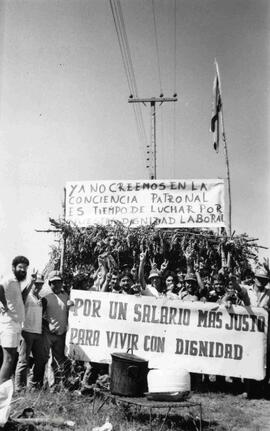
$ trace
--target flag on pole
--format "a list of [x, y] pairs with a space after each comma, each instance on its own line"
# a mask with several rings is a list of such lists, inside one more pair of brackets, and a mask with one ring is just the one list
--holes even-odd
[[213, 85], [213, 101], [212, 116], [211, 121], [210, 130], [213, 134], [213, 143], [214, 149], [215, 149], [217, 153], [219, 151], [220, 125], [220, 114], [222, 105], [221, 92], [221, 86], [218, 65], [216, 61], [215, 60], [216, 72]]

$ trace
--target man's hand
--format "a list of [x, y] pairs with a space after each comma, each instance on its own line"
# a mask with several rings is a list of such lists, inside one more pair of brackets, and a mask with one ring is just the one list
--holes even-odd
[[183, 253], [186, 259], [186, 262], [191, 262], [194, 251], [193, 247], [189, 245], [185, 250], [184, 253]]
[[269, 258], [264, 258], [263, 264], [263, 268], [267, 271], [269, 277], [270, 273], [269, 260]]
[[134, 264], [130, 271], [130, 272], [134, 279], [137, 277], [137, 268], [136, 264]]
[[140, 254], [140, 263], [144, 263], [146, 259], [147, 251], [142, 251]]
[[163, 271], [161, 272], [165, 271], [168, 265], [169, 261], [165, 259], [163, 263], [161, 264], [160, 271]]
[[232, 306], [232, 301], [231, 300], [227, 300], [225, 303], [225, 307], [226, 309], [230, 309]]
[[109, 271], [106, 275], [106, 280], [109, 281], [110, 281], [112, 277], [112, 273]]
[[33, 271], [31, 275], [31, 281], [34, 282], [36, 280], [38, 271], [37, 269], [36, 271], [34, 267], [33, 270]]
[[157, 265], [154, 258], [151, 260], [150, 258], [151, 269], [153, 270], [157, 270]]
[[1, 309], [0, 307], [1, 313], [2, 314], [3, 314], [7, 313], [9, 309], [6, 303], [5, 305], [3, 304], [1, 304]]
[[195, 272], [199, 272], [200, 268], [200, 266], [198, 262], [195, 262], [194, 265], [194, 270]]
[[142, 290], [141, 285], [138, 283], [136, 283], [132, 285], [130, 289], [130, 291], [131, 293], [136, 295], [140, 295]]
[[99, 255], [97, 261], [98, 259], [98, 267], [100, 268], [105, 266], [104, 258], [100, 256]]
[[0, 286], [0, 305], [1, 313], [5, 313], [9, 310], [7, 304], [7, 302], [5, 294], [4, 288], [1, 284]]

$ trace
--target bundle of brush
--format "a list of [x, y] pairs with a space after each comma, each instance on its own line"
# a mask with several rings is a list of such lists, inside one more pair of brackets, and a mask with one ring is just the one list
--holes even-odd
[[[183, 228], [173, 229], [158, 229], [155, 224], [137, 227], [125, 226], [119, 221], [107, 226], [97, 225], [85, 227], [80, 227], [63, 220], [56, 221], [50, 218], [51, 224], [57, 229], [60, 235], [65, 237], [65, 253], [63, 277], [67, 289], [71, 288], [89, 290], [94, 282], [94, 276], [99, 267], [99, 260], [102, 259], [105, 265], [111, 270], [122, 271], [125, 266], [129, 268], [139, 267], [140, 253], [147, 251], [147, 259], [145, 267], [146, 274], [151, 270], [150, 262], [154, 260], [159, 268], [164, 260], [168, 261], [168, 270], [175, 271], [180, 268], [183, 273], [188, 272], [189, 263], [185, 257], [189, 256], [189, 261], [198, 263], [202, 269], [201, 276], [212, 276], [213, 268], [216, 275], [222, 267], [224, 258], [229, 264], [230, 270], [234, 273], [236, 269], [240, 269], [242, 281], [250, 276], [252, 265], [258, 264], [258, 248], [262, 248], [256, 243], [257, 239], [249, 237], [245, 234], [227, 236], [225, 231], [221, 234], [209, 230], [196, 228], [188, 229]], [[60, 267], [61, 248], [53, 247], [51, 252], [50, 261], [53, 267]]]

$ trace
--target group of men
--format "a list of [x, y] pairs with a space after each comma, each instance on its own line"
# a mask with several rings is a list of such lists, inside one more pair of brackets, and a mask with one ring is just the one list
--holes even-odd
[[270, 289], [268, 288], [269, 278], [269, 270], [260, 265], [255, 271], [253, 282], [248, 284], [242, 281], [238, 275], [233, 273], [227, 266], [224, 266], [213, 275], [204, 274], [204, 270], [200, 268], [198, 264], [194, 264], [191, 259], [187, 259], [187, 270], [185, 274], [181, 271], [167, 271], [169, 261], [165, 259], [159, 270], [154, 260], [150, 261], [151, 267], [148, 277], [146, 277], [145, 268], [147, 253], [143, 251], [140, 255], [140, 262], [138, 271], [136, 267], [130, 268], [126, 266], [120, 271], [117, 269], [109, 270], [104, 258], [99, 261], [99, 267], [93, 278], [94, 282], [90, 290], [97, 290], [105, 292], [128, 294], [137, 294], [148, 296], [160, 297], [165, 296], [171, 299], [179, 299], [185, 301], [196, 301], [225, 303], [228, 308], [233, 304], [245, 306], [262, 307], [270, 312]]
[[[62, 376], [63, 367], [65, 367], [64, 374], [68, 374], [69, 362], [65, 355], [65, 342], [68, 320], [68, 309], [71, 304], [67, 293], [63, 291], [60, 271], [52, 271], [48, 277], [49, 288], [47, 292], [42, 292], [44, 281], [43, 276], [37, 273], [32, 274], [30, 283], [22, 289], [22, 283], [26, 280], [29, 261], [25, 256], [16, 256], [12, 262], [12, 273], [0, 281], [0, 343], [2, 354], [2, 362], [0, 370], [0, 384], [10, 379], [15, 371], [15, 389], [19, 391], [27, 386], [34, 388], [41, 388], [44, 383], [45, 368], [51, 352], [52, 361], [51, 363], [54, 374], [54, 382], [57, 384]], [[33, 364], [30, 375], [29, 370], [30, 356]], [[27, 381], [29, 375], [29, 383]]]
[[[22, 288], [22, 283], [26, 280], [29, 261], [25, 256], [16, 256], [12, 262], [12, 273], [0, 281], [0, 343], [2, 355], [2, 362], [0, 370], [0, 384], [10, 379], [15, 371], [15, 388], [19, 391], [27, 386], [34, 388], [41, 388], [44, 383], [45, 368], [51, 354], [51, 364], [56, 385], [62, 380], [67, 381], [70, 373], [70, 361], [65, 355], [65, 342], [68, 323], [68, 310], [73, 304], [68, 295], [63, 289], [62, 277], [59, 271], [52, 271], [48, 277], [48, 283], [49, 289], [44, 289], [44, 277], [37, 273], [33, 273], [29, 284]], [[97, 283], [94, 289], [105, 292], [134, 293], [159, 297], [165, 295], [172, 299], [180, 299], [186, 301], [211, 300], [210, 292], [202, 282], [198, 268], [189, 269], [184, 279], [184, 287], [176, 294], [178, 288], [177, 281], [173, 283], [174, 275], [165, 272], [169, 261], [164, 262], [158, 271], [155, 261], [151, 263], [151, 270], [148, 278], [150, 283], [146, 285], [144, 270], [146, 253], [141, 253], [139, 270], [135, 275], [127, 268], [122, 271], [121, 276], [105, 271], [97, 271]], [[225, 298], [229, 307], [232, 300], [232, 291], [241, 302], [241, 305], [248, 306], [262, 307], [270, 312], [270, 291], [268, 287], [269, 277], [268, 272], [261, 267], [255, 271], [254, 283], [248, 286], [242, 286], [232, 274], [228, 280], [228, 290], [222, 298]], [[212, 296], [218, 300], [222, 287], [218, 279], [211, 284], [215, 294]], [[33, 364], [29, 374], [30, 356]], [[163, 276], [165, 284], [160, 283]], [[209, 295], [204, 296], [207, 290]], [[100, 269], [105, 266], [101, 264]]]

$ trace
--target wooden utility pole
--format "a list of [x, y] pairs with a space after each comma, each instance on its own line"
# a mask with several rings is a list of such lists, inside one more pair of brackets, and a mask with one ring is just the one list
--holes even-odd
[[[66, 244], [66, 235], [64, 231], [62, 234], [61, 248], [60, 265], [60, 272], [63, 273], [64, 267], [65, 252]], [[66, 217], [66, 188], [64, 188], [64, 194], [63, 211], [63, 218], [65, 221]]]
[[[152, 159], [152, 170], [150, 173], [150, 179], [157, 179], [157, 159], [156, 155], [157, 151], [156, 152], [157, 147], [156, 138], [156, 103], [160, 103], [160, 105], [165, 102], [177, 102], [177, 94], [174, 94], [174, 96], [170, 98], [164, 97], [161, 95], [157, 98], [153, 97], [151, 98], [134, 98], [131, 95], [128, 100], [129, 103], [142, 103], [145, 105], [150, 102], [151, 112], [151, 151], [147, 151], [147, 155], [151, 153]], [[146, 159], [149, 161], [149, 158]]]

